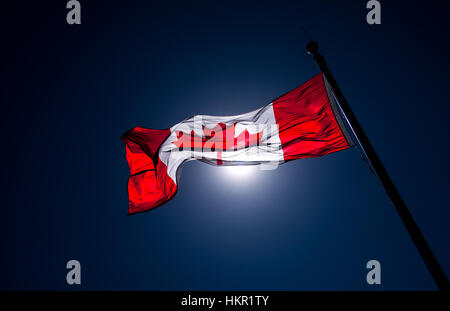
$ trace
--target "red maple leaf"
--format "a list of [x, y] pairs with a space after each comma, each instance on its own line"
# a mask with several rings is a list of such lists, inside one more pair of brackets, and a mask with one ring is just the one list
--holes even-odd
[[229, 126], [223, 123], [220, 123], [212, 129], [207, 128], [206, 126], [202, 125], [203, 132], [204, 136], [198, 136], [192, 129], [191, 133], [187, 134], [182, 131], [176, 131], [177, 140], [172, 143], [178, 147], [180, 151], [185, 149], [193, 151], [217, 151], [217, 164], [222, 165], [222, 152], [230, 151], [234, 151], [256, 145], [259, 145], [262, 137], [263, 131], [254, 134], [250, 134], [247, 129], [243, 131], [235, 138], [235, 129], [237, 122]]

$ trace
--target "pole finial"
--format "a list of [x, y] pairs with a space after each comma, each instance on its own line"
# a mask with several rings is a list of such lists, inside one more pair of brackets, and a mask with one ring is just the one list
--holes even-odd
[[306, 46], [305, 48], [308, 54], [313, 55], [317, 53], [319, 48], [319, 47], [318, 43], [314, 41], [310, 41]]

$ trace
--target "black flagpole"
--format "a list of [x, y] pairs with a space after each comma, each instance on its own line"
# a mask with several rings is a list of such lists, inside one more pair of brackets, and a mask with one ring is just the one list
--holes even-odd
[[339, 105], [358, 141], [362, 150], [369, 161], [375, 173], [382, 185], [387, 195], [396, 209], [408, 232], [431, 274], [436, 284], [440, 290], [449, 290], [449, 284], [445, 274], [413, 218], [389, 175], [370, 142], [336, 82], [327, 65], [324, 58], [318, 51], [319, 46], [316, 42], [312, 41], [306, 45], [306, 51], [311, 54], [333, 90]]

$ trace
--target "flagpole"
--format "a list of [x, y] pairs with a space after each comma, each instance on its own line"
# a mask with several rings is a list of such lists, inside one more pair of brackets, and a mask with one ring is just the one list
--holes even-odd
[[329, 69], [323, 56], [318, 51], [319, 46], [316, 42], [312, 41], [306, 45], [306, 50], [308, 54], [312, 55], [317, 64], [331, 86], [337, 99], [339, 105], [360, 145], [362, 150], [372, 166], [373, 170], [398, 213], [415, 245], [423, 259], [436, 284], [440, 290], [449, 290], [449, 284], [446, 276], [444, 272], [413, 218], [397, 189], [360, 124], [350, 107]]

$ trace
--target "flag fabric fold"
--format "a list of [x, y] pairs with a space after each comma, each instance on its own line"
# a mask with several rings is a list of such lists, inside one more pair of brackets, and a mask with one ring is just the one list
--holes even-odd
[[291, 160], [310, 157], [317, 157], [348, 148], [353, 145], [342, 120], [331, 88], [321, 73], [262, 108], [241, 115], [224, 117], [203, 115], [198, 115], [187, 119], [165, 130], [157, 130], [140, 127], [133, 128], [122, 136], [126, 151], [126, 157], [130, 171], [128, 183], [129, 214], [150, 210], [172, 199], [176, 192], [182, 164], [187, 161], [198, 160], [214, 165], [266, 165], [270, 168]]

